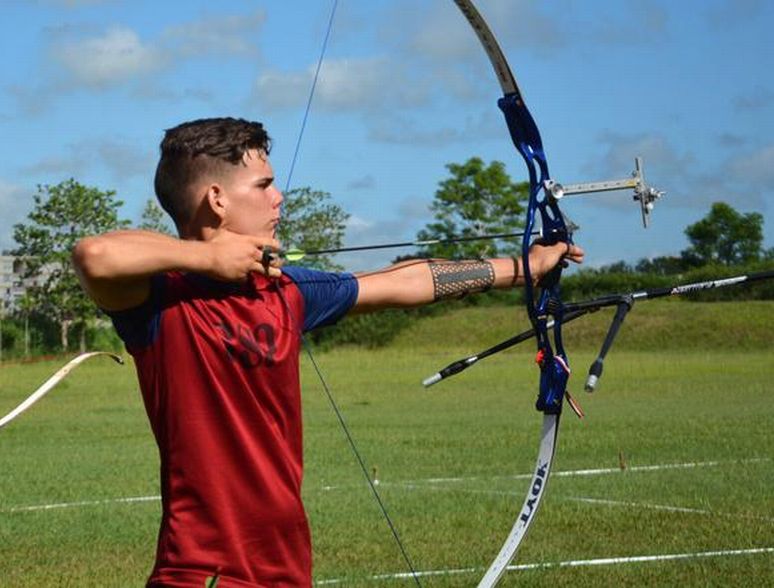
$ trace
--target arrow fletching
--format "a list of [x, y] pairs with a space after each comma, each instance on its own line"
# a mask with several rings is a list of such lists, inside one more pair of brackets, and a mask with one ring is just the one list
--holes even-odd
[[283, 255], [285, 259], [292, 262], [299, 261], [306, 256], [306, 252], [300, 249], [296, 248], [291, 248], [291, 249], [284, 251]]

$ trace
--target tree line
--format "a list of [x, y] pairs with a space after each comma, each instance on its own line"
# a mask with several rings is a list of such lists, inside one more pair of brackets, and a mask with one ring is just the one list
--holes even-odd
[[[147, 199], [138, 224], [134, 225], [120, 214], [123, 204], [114, 191], [86, 186], [71, 178], [54, 185], [40, 185], [33, 197], [33, 206], [25, 221], [13, 225], [13, 236], [16, 246], [2, 254], [15, 256], [16, 277], [23, 285], [24, 294], [19, 299], [11, 299], [12, 292], [0, 292], [0, 359], [66, 352], [75, 347], [120, 350], [121, 344], [104, 314], [88, 298], [81, 289], [70, 260], [73, 247], [83, 237], [122, 229], [135, 228], [173, 235], [174, 231], [165, 213], [154, 200]], [[328, 193], [302, 188], [287, 193], [283, 221], [278, 237], [284, 245], [308, 250], [342, 246], [348, 213], [332, 202]], [[342, 269], [329, 257], [319, 256], [304, 261], [306, 265], [318, 269], [334, 271]]]
[[[16, 256], [26, 286], [24, 295], [0, 317], [0, 351], [3, 357], [65, 352], [74, 347], [113, 349], [121, 347], [106, 318], [82, 292], [70, 262], [70, 254], [76, 242], [85, 236], [133, 227], [131, 222], [119, 215], [123, 204], [114, 191], [85, 186], [71, 178], [55, 185], [39, 185], [26, 221], [13, 226], [14, 249], [3, 253]], [[582, 269], [562, 280], [565, 300], [667, 285], [679, 281], [693, 281], [773, 267], [774, 248], [763, 248], [763, 216], [758, 213], [740, 213], [724, 202], [715, 202], [706, 216], [684, 230], [690, 246], [677, 254], [641, 260], [631, 263], [622, 261], [599, 268]], [[433, 217], [417, 235], [417, 240], [446, 239], [516, 232], [523, 227], [528, 191], [527, 182], [513, 182], [500, 161], [487, 164], [475, 156], [464, 163], [447, 165], [448, 177], [439, 182], [430, 209]], [[297, 248], [306, 251], [342, 247], [349, 215], [324, 192], [306, 187], [286, 193], [278, 237], [286, 249]], [[519, 292], [496, 292], [413, 311], [393, 311], [347, 318], [335, 327], [316, 333], [315, 342], [326, 346], [349, 343], [377, 346], [386, 343], [398, 332], [425, 314], [435, 314], [463, 304], [517, 304]], [[475, 258], [520, 255], [519, 240], [493, 240], [423, 246], [411, 255], [397, 257], [394, 261], [419, 258]], [[174, 234], [166, 216], [153, 199], [147, 201], [135, 228]], [[774, 287], [764, 284], [753, 289], [727, 289], [702, 296], [706, 298], [750, 297], [774, 299]], [[303, 265], [328, 271], [342, 270], [332, 255], [304, 257]]]

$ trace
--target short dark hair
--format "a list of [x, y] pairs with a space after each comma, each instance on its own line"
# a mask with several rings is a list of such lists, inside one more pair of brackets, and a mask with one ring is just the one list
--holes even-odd
[[187, 224], [193, 217], [194, 211], [189, 193], [190, 188], [203, 176], [221, 172], [223, 164], [237, 165], [243, 162], [244, 153], [251, 149], [262, 151], [268, 155], [271, 147], [271, 140], [261, 123], [227, 117], [202, 119], [183, 123], [166, 131], [160, 146], [160, 159], [157, 166], [154, 182], [155, 192], [162, 208], [172, 217], [179, 229]]

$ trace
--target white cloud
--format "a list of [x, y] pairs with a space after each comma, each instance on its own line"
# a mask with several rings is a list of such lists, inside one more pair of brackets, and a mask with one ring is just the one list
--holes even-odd
[[348, 219], [346, 223], [346, 228], [348, 232], [358, 233], [362, 233], [368, 231], [375, 226], [374, 222], [355, 215], [351, 215]]
[[[153, 39], [141, 39], [136, 31], [126, 26], [117, 26], [98, 32], [88, 25], [64, 24], [49, 28], [49, 58], [61, 74], [59, 80], [49, 80], [45, 88], [11, 88], [11, 92], [25, 111], [34, 114], [46, 107], [50, 101], [39, 97], [80, 88], [100, 90], [139, 81], [143, 84], [135, 84], [135, 96], [147, 99], [179, 99], [191, 92], [184, 89], [162, 92], [157, 84], [154, 89], [146, 89], [155, 82], [151, 75], [174, 67], [183, 61], [212, 55], [249, 55], [252, 59], [258, 54], [257, 35], [266, 18], [264, 10], [251, 13], [220, 16], [209, 16], [167, 28]], [[31, 106], [27, 96], [38, 96]]]
[[66, 41], [54, 47], [54, 57], [65, 69], [76, 82], [90, 87], [101, 88], [123, 83], [159, 69], [165, 65], [166, 59], [161, 51], [142, 43], [138, 35], [133, 30], [122, 27], [115, 27], [100, 36], [74, 41]]
[[5, 89], [20, 112], [29, 116], [36, 116], [43, 113], [51, 100], [53, 92], [41, 85], [34, 87], [27, 87], [16, 85], [11, 85]]
[[737, 180], [770, 187], [774, 182], [774, 145], [769, 145], [753, 154], [734, 158], [730, 163], [729, 168], [731, 172]]
[[389, 112], [379, 119], [372, 122], [369, 132], [369, 139], [382, 143], [395, 144], [422, 145], [430, 147], [438, 147], [457, 142], [462, 143], [469, 142], [471, 137], [476, 137], [480, 141], [493, 138], [500, 141], [505, 131], [502, 119], [494, 109], [490, 109], [477, 115], [466, 116], [464, 120], [456, 120], [456, 126], [446, 127], [427, 128], [421, 119], [411, 119], [401, 112]]
[[[707, 203], [706, 192], [695, 188], [708, 185], [697, 178], [694, 156], [690, 153], [680, 153], [665, 136], [659, 134], [639, 135], [626, 135], [614, 133], [605, 133], [598, 140], [605, 148], [601, 155], [590, 158], [583, 167], [584, 175], [591, 181], [628, 178], [635, 167], [635, 157], [639, 156], [643, 158], [644, 177], [647, 185], [666, 192], [665, 201], [656, 202], [656, 208], [680, 206], [703, 208]], [[584, 198], [589, 206], [597, 206], [610, 210], [628, 211], [627, 214], [637, 215], [638, 204], [632, 201], [632, 191], [615, 191], [587, 196], [568, 197], [580, 199]]]
[[24, 175], [30, 177], [35, 181], [43, 183], [55, 183], [62, 179], [72, 177], [79, 175], [89, 167], [89, 160], [85, 153], [74, 146], [70, 145], [67, 151], [61, 150], [55, 155], [46, 157], [19, 170]]
[[115, 2], [115, 0], [39, 0], [41, 3], [50, 5], [59, 6], [67, 8], [76, 8], [95, 5], [104, 4]]
[[584, 166], [591, 174], [612, 174], [618, 177], [623, 170], [633, 169], [635, 156], [642, 156], [644, 160], [647, 174], [649, 170], [658, 170], [658, 175], [682, 176], [696, 161], [691, 153], [679, 153], [671, 144], [665, 136], [658, 134], [636, 135], [625, 135], [614, 133], [605, 133], [599, 138], [599, 142], [608, 146], [601, 160]]
[[[643, 155], [646, 181], [658, 188], [666, 191], [665, 201], [656, 205], [660, 207], [681, 207], [705, 212], [713, 201], [724, 201], [741, 210], [765, 210], [771, 195], [770, 186], [774, 185], [774, 143], [755, 152], [734, 156], [718, 163], [708, 164], [697, 161], [694, 155], [688, 152], [680, 153], [663, 135], [626, 136], [608, 133], [601, 139], [608, 147], [605, 154], [592, 165], [586, 165], [593, 177], [625, 177], [626, 170], [632, 169], [634, 156]], [[595, 196], [594, 201], [605, 207], [619, 207], [630, 206], [631, 202], [617, 194]]]
[[0, 179], [0, 216], [3, 220], [2, 227], [0, 231], [0, 251], [6, 250], [14, 247], [15, 243], [13, 240], [13, 224], [20, 222], [25, 218], [31, 206], [31, 195], [21, 187]]
[[360, 191], [370, 191], [376, 188], [376, 179], [372, 174], [368, 174], [363, 176], [356, 178], [350, 181], [347, 185], [347, 190]]
[[735, 108], [740, 111], [756, 111], [765, 109], [774, 106], [774, 93], [771, 89], [757, 86], [746, 94], [738, 96], [734, 99], [733, 103]]
[[[362, 112], [418, 106], [426, 103], [429, 98], [429, 88], [419, 80], [411, 78], [408, 67], [381, 57], [357, 59], [326, 60], [323, 64], [315, 92], [314, 107], [330, 111], [351, 112], [356, 111]], [[306, 101], [314, 77], [315, 65], [302, 72], [268, 72], [260, 76], [255, 84], [256, 96], [265, 107], [294, 109]]]
[[269, 71], [261, 75], [257, 80], [254, 87], [255, 98], [266, 108], [283, 109], [296, 109], [305, 102], [305, 97], [309, 91], [314, 74], [313, 70], [302, 72], [285, 73], [277, 71]]
[[722, 146], [730, 148], [736, 148], [741, 147], [747, 144], [749, 140], [746, 136], [739, 134], [728, 132], [722, 132], [718, 137], [719, 142]]
[[[476, 64], [480, 58], [483, 50], [471, 27], [457, 8], [445, 1], [427, 5], [422, 10], [413, 2], [401, 4], [383, 24], [384, 36], [395, 35], [394, 31], [408, 31], [407, 38], [404, 44], [407, 55], [415, 59], [417, 55], [447, 64], [463, 60]], [[531, 0], [493, 0], [478, 8], [492, 30], [495, 37], [505, 52], [515, 48], [530, 48], [542, 51], [564, 45], [568, 35], [563, 34], [563, 25], [547, 14], [545, 7]]]
[[152, 150], [139, 148], [129, 143], [108, 139], [88, 148], [96, 154], [115, 180], [120, 181], [135, 177], [149, 177], [154, 173], [155, 158]]
[[79, 176], [101, 167], [105, 169], [116, 182], [135, 177], [146, 177], [154, 172], [155, 158], [152, 150], [138, 147], [120, 139], [110, 138], [102, 140], [86, 139], [60, 149], [57, 155], [45, 158], [20, 170], [25, 176], [30, 176], [36, 181], [43, 183], [55, 183], [65, 178]]
[[712, 26], [723, 31], [728, 31], [729, 27], [733, 27], [744, 26], [760, 15], [765, 5], [764, 0], [724, 0], [718, 4], [706, 3], [707, 8], [705, 13], [705, 17]]
[[431, 218], [431, 200], [422, 196], [417, 196], [404, 199], [399, 204], [397, 212], [399, 217], [403, 219], [419, 220], [425, 222]]
[[625, 10], [617, 15], [612, 11], [608, 14], [604, 13], [590, 12], [594, 18], [588, 25], [589, 39], [606, 44], [619, 45], [651, 44], [668, 38], [668, 20], [667, 11], [659, 4], [650, 0], [636, 0], [638, 1], [620, 4]]
[[257, 52], [257, 33], [266, 21], [265, 11], [260, 10], [250, 14], [229, 15], [221, 16], [211, 16], [169, 28], [164, 34], [165, 40], [171, 43], [176, 54], [185, 57], [201, 55], [234, 54], [253, 54]]

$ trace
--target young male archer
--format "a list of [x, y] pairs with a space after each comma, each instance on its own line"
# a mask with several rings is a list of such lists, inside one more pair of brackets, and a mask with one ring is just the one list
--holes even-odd
[[[147, 586], [203, 587], [208, 578], [217, 575], [220, 588], [241, 587], [311, 586], [312, 562], [309, 529], [302, 501], [302, 432], [298, 357], [302, 332], [333, 323], [345, 315], [391, 307], [411, 307], [494, 288], [509, 288], [523, 283], [520, 261], [511, 258], [467, 261], [419, 260], [366, 274], [326, 273], [267, 262], [263, 251], [280, 249], [274, 233], [281, 217], [282, 194], [276, 186], [269, 158], [270, 139], [260, 123], [228, 118], [189, 121], [165, 132], [154, 185], [160, 204], [174, 220], [180, 239], [141, 230], [124, 230], [86, 238], [77, 244], [72, 256], [81, 283], [92, 299], [107, 312], [135, 362], [146, 411], [159, 449], [162, 514], [155, 564]], [[581, 263], [583, 250], [563, 243], [550, 246], [534, 245], [529, 258], [533, 276], [538, 280], [564, 259]]]

